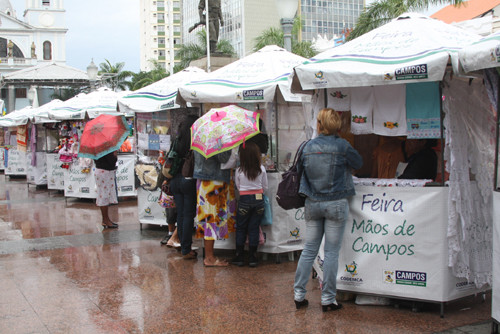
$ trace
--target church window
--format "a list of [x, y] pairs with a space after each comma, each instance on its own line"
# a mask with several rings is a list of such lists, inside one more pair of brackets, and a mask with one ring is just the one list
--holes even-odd
[[27, 89], [25, 88], [16, 88], [15, 91], [15, 97], [18, 98], [27, 98]]
[[52, 60], [52, 56], [51, 43], [50, 41], [45, 41], [43, 44], [43, 60]]

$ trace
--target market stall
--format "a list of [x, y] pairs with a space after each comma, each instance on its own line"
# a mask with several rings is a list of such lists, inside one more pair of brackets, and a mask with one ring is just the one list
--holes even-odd
[[176, 129], [183, 116], [190, 113], [199, 114], [198, 108], [182, 108], [175, 103], [178, 87], [191, 80], [203, 78], [207, 73], [197, 67], [189, 67], [177, 73], [122, 97], [118, 101], [120, 111], [135, 114], [136, 124], [136, 156], [134, 170], [141, 186], [137, 189], [138, 205], [138, 215], [140, 224], [166, 225], [166, 219], [165, 210], [158, 203], [161, 192], [156, 186], [159, 167], [158, 160], [162, 153], [168, 152], [173, 134], [171, 129]]
[[[491, 172], [492, 151], [491, 140], [494, 136], [489, 125], [493, 118], [482, 81], [470, 81], [458, 77], [459, 70], [457, 52], [462, 47], [478, 40], [479, 36], [418, 14], [402, 14], [389, 23], [343, 45], [326, 51], [295, 68], [292, 83], [292, 91], [316, 90], [317, 109], [328, 106], [347, 114], [356, 149], [363, 150], [355, 141], [363, 136], [382, 136], [389, 138], [439, 139], [441, 143], [439, 151], [444, 151], [439, 186], [429, 187], [412, 180], [402, 183], [389, 179], [380, 179], [368, 185], [361, 178], [356, 187], [356, 194], [350, 201], [350, 211], [339, 260], [337, 287], [342, 290], [394, 297], [417, 299], [442, 303], [491, 288], [491, 241], [487, 232], [491, 227]], [[318, 275], [322, 276], [321, 266], [323, 258], [319, 257], [315, 264]]]
[[14, 111], [0, 118], [0, 126], [5, 128], [4, 131], [4, 139], [5, 145], [3, 151], [5, 170], [5, 175], [12, 176], [27, 176], [27, 160], [28, 126], [29, 117], [32, 112], [31, 105], [20, 110]]
[[[470, 75], [477, 75], [477, 71], [485, 77], [490, 84], [488, 94], [492, 102], [493, 108], [496, 112], [496, 145], [495, 158], [494, 181], [493, 208], [493, 255], [492, 282], [498, 282], [500, 278], [500, 203], [499, 170], [499, 155], [500, 125], [498, 116], [499, 114], [499, 103], [498, 99], [500, 94], [499, 76], [497, 70], [499, 65], [500, 45], [500, 31], [483, 38], [479, 41], [472, 44], [464, 48], [459, 51], [459, 59], [464, 71]], [[498, 333], [498, 328], [500, 321], [500, 286], [497, 284], [493, 284], [492, 291], [492, 317], [495, 322], [491, 333]]]
[[[94, 164], [92, 160], [87, 158], [77, 158], [78, 150], [78, 141], [88, 119], [92, 119], [101, 114], [107, 114], [124, 115], [117, 110], [117, 100], [126, 92], [115, 92], [104, 87], [88, 94], [82, 93], [49, 110], [47, 115], [50, 119], [59, 121], [59, 133], [60, 143], [54, 153], [47, 158], [49, 172], [51, 176], [49, 179], [55, 189], [64, 189], [65, 197], [90, 198], [96, 198], [94, 171]], [[136, 196], [136, 192], [133, 171], [133, 163], [134, 157], [131, 152], [134, 145], [133, 132], [133, 117], [129, 114], [125, 114], [131, 130], [130, 136], [127, 140], [127, 145], [123, 146], [118, 157], [117, 181], [118, 197]]]
[[[305, 127], [305, 120], [309, 118], [310, 104], [302, 104], [310, 100], [310, 94], [292, 94], [289, 89], [288, 78], [294, 66], [302, 63], [305, 59], [276, 46], [266, 46], [260, 50], [208, 74], [207, 78], [200, 80], [194, 80], [179, 88], [178, 102], [182, 104], [187, 102], [200, 105], [204, 114], [212, 108], [222, 107], [231, 104], [235, 104], [246, 109], [259, 112], [264, 124], [265, 130], [269, 137], [269, 150], [262, 163], [266, 166], [269, 182], [269, 190], [267, 195], [272, 199], [273, 224], [262, 228], [266, 236], [266, 243], [258, 248], [261, 252], [278, 254], [302, 249], [303, 241], [301, 231], [305, 229], [304, 222], [293, 213], [281, 209], [274, 199], [278, 183], [281, 178], [279, 171], [287, 169], [297, 147], [305, 138], [310, 129]], [[235, 235], [233, 226], [229, 226], [229, 238], [225, 240], [217, 240], [214, 248], [235, 249]]]

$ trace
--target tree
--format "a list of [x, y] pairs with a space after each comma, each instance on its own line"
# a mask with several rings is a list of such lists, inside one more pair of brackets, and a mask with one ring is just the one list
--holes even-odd
[[171, 74], [155, 60], [151, 60], [154, 66], [153, 70], [147, 72], [143, 71], [136, 73], [132, 73], [132, 77], [131, 81], [127, 83], [130, 90], [136, 90], [152, 84], [170, 75]]
[[57, 88], [54, 93], [50, 96], [52, 100], [53, 99], [58, 99], [62, 101], [65, 101], [77, 95], [81, 92], [81, 89], [73, 88]]
[[380, 0], [366, 7], [359, 17], [357, 23], [354, 28], [349, 34], [346, 39], [348, 41], [358, 37], [376, 28], [385, 24], [391, 20], [406, 12], [419, 11], [427, 9], [431, 5], [448, 3], [457, 6], [463, 3], [463, 0]]
[[125, 63], [123, 62], [115, 63], [117, 64], [113, 65], [106, 58], [104, 63], [100, 63], [99, 68], [98, 75], [100, 75], [102, 83], [113, 90], [119, 89], [122, 90], [126, 90], [129, 84], [126, 79], [132, 76], [134, 72], [127, 71], [123, 71]]
[[[270, 27], [262, 32], [261, 34], [254, 39], [255, 45], [253, 49], [254, 51], [258, 51], [265, 46], [270, 45], [276, 45], [280, 47], [284, 48], [284, 34], [282, 28]], [[299, 17], [295, 17], [294, 24], [292, 30], [292, 53], [293, 53], [306, 58], [310, 58], [317, 54], [317, 51], [313, 48], [312, 42], [306, 41], [298, 41], [298, 33], [301, 28], [301, 21]]]
[[[201, 58], [207, 54], [207, 50], [206, 46], [207, 42], [206, 33], [206, 29], [201, 30], [196, 32], [199, 42], [198, 44], [192, 43], [180, 45], [178, 50], [176, 52], [176, 58], [181, 60], [179, 64], [174, 72], [181, 70], [188, 67], [190, 62]], [[236, 54], [233, 47], [228, 40], [222, 40], [224, 39], [218, 41], [216, 50], [221, 53], [230, 56], [235, 56]]]

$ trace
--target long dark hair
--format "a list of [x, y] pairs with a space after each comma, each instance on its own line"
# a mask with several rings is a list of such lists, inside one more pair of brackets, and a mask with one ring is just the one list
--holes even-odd
[[184, 119], [179, 125], [178, 129], [177, 134], [178, 141], [176, 149], [177, 152], [181, 158], [185, 157], [190, 149], [191, 143], [191, 133], [190, 129], [192, 125], [199, 117], [195, 115], [187, 115]]
[[246, 177], [250, 180], [255, 180], [261, 172], [261, 153], [259, 148], [257, 144], [253, 142], [246, 142], [240, 146], [239, 150], [240, 168], [243, 172]]

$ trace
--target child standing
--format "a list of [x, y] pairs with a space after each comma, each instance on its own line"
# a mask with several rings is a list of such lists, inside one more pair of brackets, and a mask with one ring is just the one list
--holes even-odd
[[256, 267], [258, 262], [256, 254], [259, 241], [259, 228], [264, 212], [264, 206], [263, 193], [268, 189], [268, 181], [265, 167], [261, 163], [261, 153], [259, 147], [253, 142], [247, 142], [240, 146], [239, 153], [240, 166], [235, 170], [235, 183], [240, 195], [238, 206], [236, 221], [236, 255], [230, 263], [240, 266], [244, 264], [243, 257], [244, 247], [247, 235], [249, 242], [249, 267]]

